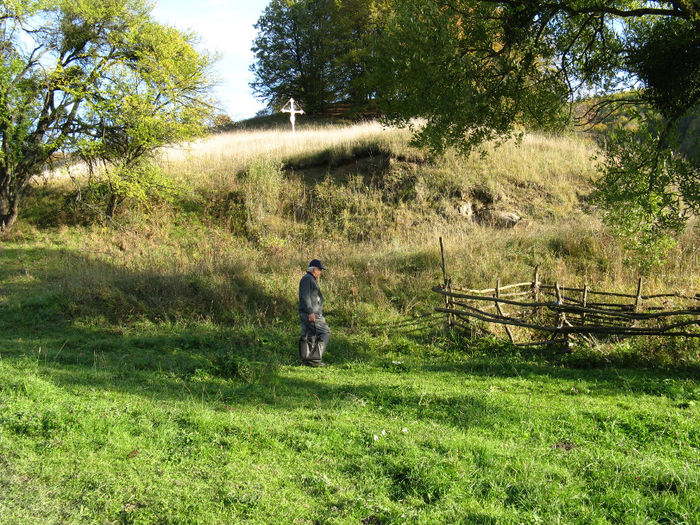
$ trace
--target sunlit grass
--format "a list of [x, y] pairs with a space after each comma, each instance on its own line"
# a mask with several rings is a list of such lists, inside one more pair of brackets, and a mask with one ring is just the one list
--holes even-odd
[[212, 180], [221, 182], [246, 169], [253, 159], [263, 157], [275, 162], [283, 162], [302, 157], [312, 157], [320, 153], [329, 151], [342, 155], [367, 145], [379, 145], [386, 148], [403, 147], [408, 139], [408, 133], [402, 130], [389, 129], [376, 122], [368, 122], [360, 124], [345, 126], [324, 126], [302, 127], [293, 135], [290, 130], [277, 129], [273, 130], [244, 130], [214, 135], [195, 142], [164, 150], [162, 158], [165, 166], [174, 173], [185, 173], [196, 178], [200, 183], [211, 184]]

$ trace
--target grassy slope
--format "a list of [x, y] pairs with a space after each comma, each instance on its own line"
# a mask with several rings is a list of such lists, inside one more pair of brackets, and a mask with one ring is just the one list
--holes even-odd
[[[188, 197], [153, 205], [149, 215], [126, 209], [117, 228], [103, 228], [59, 209], [66, 190], [58, 183], [36, 189], [19, 229], [2, 241], [0, 264], [0, 523], [289, 523], [698, 523], [700, 502], [699, 346], [691, 341], [637, 341], [561, 355], [519, 351], [496, 341], [465, 341], [443, 332], [437, 318], [427, 317], [435, 301], [427, 290], [440, 276], [436, 235], [446, 236], [451, 274], [465, 284], [489, 285], [497, 274], [507, 281], [528, 275], [532, 264], [540, 263], [546, 276], [571, 282], [586, 277], [620, 289], [633, 282], [634, 272], [621, 252], [579, 208], [589, 172], [581, 162], [591, 154], [576, 141], [530, 137], [522, 150], [503, 150], [485, 161], [450, 159], [432, 165], [404, 146], [404, 135], [378, 135], [377, 129], [355, 128], [340, 141], [321, 132], [291, 144], [273, 135], [234, 135], [202, 156], [173, 159], [168, 168], [176, 180], [189, 181]], [[306, 260], [320, 254], [334, 265], [323, 281], [334, 332], [327, 370], [304, 369], [295, 365], [295, 287]], [[268, 160], [286, 165], [277, 207], [242, 225], [231, 222], [245, 193], [246, 167], [261, 154], [257, 143], [278, 145]], [[455, 203], [485, 192], [531, 219], [527, 229], [504, 231], [468, 224], [454, 211]], [[691, 235], [681, 242], [672, 261], [647, 280], [651, 288], [697, 289], [697, 262]], [[324, 212], [311, 221], [296, 207], [300, 201]], [[339, 221], [338, 202], [353, 212]], [[63, 227], [42, 226], [59, 218]]]

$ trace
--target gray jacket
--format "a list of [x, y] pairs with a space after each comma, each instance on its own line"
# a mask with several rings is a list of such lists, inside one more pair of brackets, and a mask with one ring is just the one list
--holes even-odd
[[323, 298], [321, 291], [316, 279], [311, 273], [306, 273], [302, 278], [299, 284], [299, 313], [307, 316], [312, 313], [316, 314], [318, 316], [322, 316]]

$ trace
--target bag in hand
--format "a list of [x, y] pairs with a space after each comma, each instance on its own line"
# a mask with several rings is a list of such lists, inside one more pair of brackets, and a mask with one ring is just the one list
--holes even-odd
[[315, 327], [312, 323], [307, 329], [305, 335], [300, 338], [299, 343], [299, 352], [300, 358], [303, 363], [319, 363], [322, 361], [323, 353], [322, 343], [317, 336]]

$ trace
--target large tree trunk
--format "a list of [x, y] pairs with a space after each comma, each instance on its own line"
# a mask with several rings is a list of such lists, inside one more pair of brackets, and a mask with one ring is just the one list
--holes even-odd
[[9, 199], [5, 196], [0, 196], [0, 232], [5, 231], [9, 231], [17, 219], [19, 210], [18, 199]]

